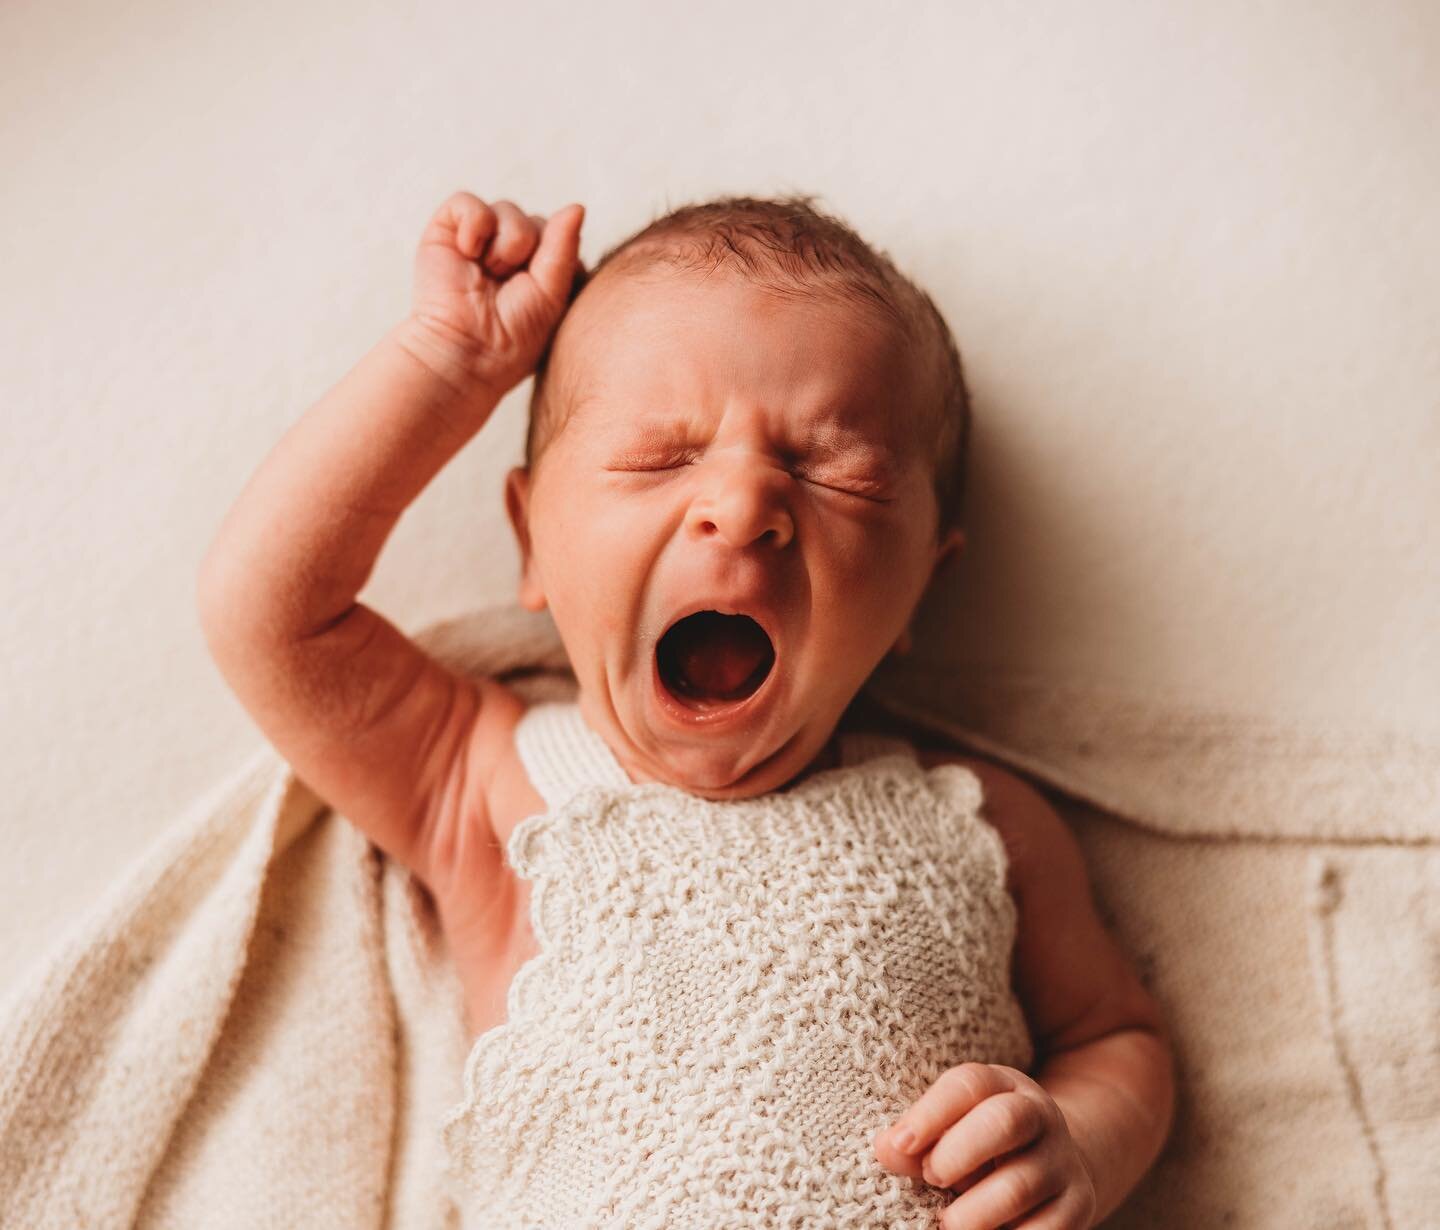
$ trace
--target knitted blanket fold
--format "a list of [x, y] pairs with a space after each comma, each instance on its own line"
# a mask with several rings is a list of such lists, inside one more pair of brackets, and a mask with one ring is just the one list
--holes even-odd
[[[441, 1191], [437, 1125], [457, 1095], [468, 1045], [460, 990], [425, 890], [314, 794], [268, 746], [186, 812], [0, 1003], [0, 1226], [38, 1230], [113, 1227], [453, 1227], [458, 1215]], [[552, 672], [513, 680], [519, 691], [540, 694], [564, 679], [565, 657], [547, 624], [511, 607], [435, 626], [420, 638], [432, 655], [475, 673]]]
[[[265, 748], [189, 810], [0, 1001], [0, 1226], [41, 1230], [110, 1227], [448, 1228], [460, 1223], [443, 1187], [440, 1124], [458, 1097], [468, 1045], [460, 992], [427, 893]], [[1275, 899], [1306, 902], [1313, 973], [1313, 1019], [1294, 1022], [1295, 1031], [1324, 1027], [1356, 1144], [1353, 1158], [1305, 1158], [1328, 1175], [1357, 1173], [1355, 1225], [1413, 1226], [1412, 1211], [1440, 1208], [1440, 1059], [1433, 1049], [1440, 925], [1433, 903], [1440, 824], [1440, 753], [1399, 739], [1302, 738], [1245, 723], [1164, 719], [1128, 702], [1003, 679], [962, 682], [900, 671], [878, 674], [871, 692], [889, 708], [1131, 821], [1099, 852], [1171, 869], [1167, 902], [1215, 903], [1200, 925], [1213, 945], [1255, 932], [1255, 919], [1226, 917], [1223, 882], [1187, 880], [1178, 838], [1207, 843], [1260, 840], [1254, 849], [1281, 858], [1280, 842], [1315, 845], [1313, 881]], [[529, 700], [573, 694], [563, 650], [548, 618], [503, 606], [430, 627], [416, 639], [455, 670], [503, 676]], [[1183, 1079], [1181, 1139], [1195, 1149], [1158, 1168], [1153, 1200], [1174, 1228], [1212, 1224], [1184, 1209], [1220, 1189], [1243, 1209], [1251, 1173], [1206, 1171], [1229, 1120], [1185, 1122]], [[1190, 950], [1193, 936], [1161, 953], [1160, 978], [1180, 1023], [1181, 1060], [1226, 1024], [1203, 1012], [1215, 986]], [[1273, 1057], [1240, 1053], [1226, 1079], [1262, 1094]], [[1120, 921], [1149, 905], [1142, 885], [1100, 880]], [[1294, 1132], [1294, 1119], [1245, 1149], [1234, 1165], [1265, 1170], [1268, 1144]], [[1306, 963], [1287, 947], [1263, 977], [1290, 977]], [[1235, 1224], [1291, 1226], [1294, 1207]], [[1251, 1108], [1233, 1107], [1253, 1133]], [[1306, 1094], [1319, 1107], [1329, 1084]]]

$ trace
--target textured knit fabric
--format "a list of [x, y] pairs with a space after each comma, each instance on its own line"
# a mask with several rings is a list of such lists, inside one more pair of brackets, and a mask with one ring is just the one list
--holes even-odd
[[976, 776], [957, 765], [924, 770], [903, 742], [850, 739], [838, 768], [815, 773], [785, 792], [716, 803], [660, 783], [633, 784], [572, 703], [534, 706], [517, 729], [517, 750], [549, 810], [517, 825], [507, 846], [513, 868], [532, 883], [531, 912], [539, 953], [519, 970], [508, 993], [508, 1019], [478, 1039], [466, 1064], [464, 1097], [443, 1127], [454, 1194], [474, 1226], [573, 1228], [855, 1227], [929, 1230], [953, 1194], [887, 1172], [873, 1156], [873, 1138], [950, 1066], [972, 1059], [1026, 1068], [1034, 1054], [1008, 975], [1017, 913], [1005, 887], [1006, 858], [998, 833], [981, 817], [982, 795]]

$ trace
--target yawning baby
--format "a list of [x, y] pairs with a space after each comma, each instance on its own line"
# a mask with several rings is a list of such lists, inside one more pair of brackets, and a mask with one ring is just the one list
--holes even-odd
[[[289, 431], [241, 494], [204, 561], [199, 596], [207, 640], [226, 678], [272, 742], [316, 791], [429, 888], [462, 982], [476, 1042], [444, 1134], [455, 1198], [476, 1227], [1087, 1227], [1116, 1207], [1160, 1151], [1172, 1114], [1171, 1059], [1161, 1015], [1095, 914], [1076, 842], [1039, 794], [992, 764], [924, 744], [865, 704], [862, 685], [886, 654], [906, 646], [910, 621], [938, 565], [955, 556], [969, 408], [955, 341], [932, 301], [844, 224], [802, 199], [726, 198], [673, 211], [612, 248], [589, 273], [579, 264], [580, 205], [543, 217], [458, 192], [439, 208], [420, 239], [412, 312]], [[525, 461], [508, 475], [504, 497], [521, 553], [520, 601], [551, 612], [579, 686], [575, 703], [528, 705], [502, 682], [452, 675], [356, 597], [399, 516], [516, 384], [535, 374]]]

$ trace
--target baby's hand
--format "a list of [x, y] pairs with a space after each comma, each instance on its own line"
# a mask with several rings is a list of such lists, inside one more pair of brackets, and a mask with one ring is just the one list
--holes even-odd
[[[1096, 1208], [1096, 1193], [1088, 1170], [1071, 1137], [1062, 1112], [1047, 1092], [1027, 1075], [1012, 1067], [971, 1062], [949, 1069], [891, 1126], [877, 1135], [875, 1142], [877, 1160], [892, 1172], [964, 1193], [946, 1209], [939, 1223], [947, 1230], [993, 1230], [1011, 1226], [1028, 1230], [1089, 1230]], [[912, 1142], [902, 1142], [901, 1132], [908, 1129]]]
[[416, 256], [412, 314], [406, 334], [407, 348], [445, 379], [468, 388], [478, 383], [497, 399], [531, 372], [569, 304], [571, 288], [579, 267], [578, 249], [584, 206], [569, 204], [548, 218], [524, 214], [514, 203], [502, 200], [490, 205], [463, 190], [443, 202], [423, 232]]

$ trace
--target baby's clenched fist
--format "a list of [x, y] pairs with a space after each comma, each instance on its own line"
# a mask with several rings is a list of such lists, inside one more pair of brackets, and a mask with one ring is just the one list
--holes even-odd
[[876, 1137], [876, 1156], [887, 1169], [961, 1194], [946, 1208], [939, 1223], [943, 1230], [1089, 1230], [1097, 1207], [1093, 1179], [1069, 1132], [1064, 1116], [1047, 1091], [1025, 1073], [1009, 1066], [971, 1062], [946, 1070], [900, 1119]]
[[578, 248], [585, 207], [571, 203], [550, 216], [528, 215], [507, 199], [490, 204], [463, 190], [452, 195], [438, 209], [423, 232], [416, 255], [412, 314], [405, 336], [407, 348], [445, 379], [466, 391], [479, 386], [496, 399], [530, 374], [567, 308], [579, 266]]

